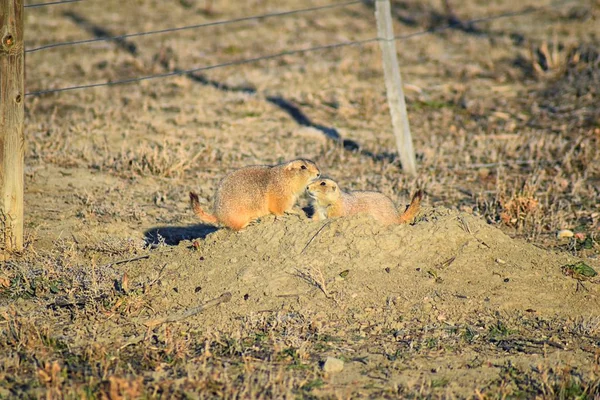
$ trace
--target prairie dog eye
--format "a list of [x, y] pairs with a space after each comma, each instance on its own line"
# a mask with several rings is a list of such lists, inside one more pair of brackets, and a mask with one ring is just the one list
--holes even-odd
[[322, 186], [326, 186], [326, 182], [321, 182], [320, 185]]
[[301, 168], [301, 169], [306, 170], [307, 169], [306, 165], [302, 165]]

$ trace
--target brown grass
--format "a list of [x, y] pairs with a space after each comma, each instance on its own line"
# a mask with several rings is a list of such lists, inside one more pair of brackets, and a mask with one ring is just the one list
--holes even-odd
[[[338, 393], [334, 377], [321, 371], [318, 366], [327, 354], [343, 358], [348, 368], [358, 368], [365, 377], [383, 376], [396, 368], [410, 368], [413, 360], [444, 355], [458, 357], [475, 349], [486, 354], [492, 368], [498, 370], [498, 378], [489, 386], [478, 389], [481, 395], [537, 396], [544, 398], [583, 396], [593, 397], [600, 389], [598, 352], [591, 370], [581, 365], [561, 365], [544, 358], [532, 369], [512, 364], [507, 353], [552, 354], [564, 343], [584, 351], [593, 351], [594, 339], [599, 333], [597, 319], [551, 320], [508, 315], [498, 316], [479, 315], [461, 325], [431, 324], [425, 327], [408, 322], [390, 323], [372, 314], [367, 329], [361, 319], [339, 320], [296, 312], [246, 318], [229, 334], [213, 332], [191, 332], [189, 326], [179, 324], [165, 325], [147, 333], [141, 341], [127, 343], [71, 345], [53, 334], [50, 325], [23, 316], [13, 308], [0, 315], [0, 348], [6, 356], [0, 362], [4, 390], [15, 395], [42, 393], [52, 397], [75, 397], [128, 398], [196, 395], [253, 398], [258, 396], [275, 397], [323, 395]], [[374, 384], [365, 382], [347, 388], [346, 395], [385, 397], [401, 395], [442, 395], [450, 382], [446, 379], [430, 377], [393, 386], [380, 379]], [[80, 318], [99, 305], [89, 303], [84, 308], [71, 310], [73, 317]], [[110, 317], [116, 324], [132, 320], [131, 314], [124, 312], [119, 316]], [[56, 313], [53, 319], [62, 320], [61, 313]]]
[[[402, 205], [417, 186], [425, 189], [429, 203], [477, 215], [511, 235], [543, 247], [584, 257], [600, 255], [600, 128], [598, 44], [590, 32], [597, 32], [598, 5], [589, 3], [548, 9], [539, 13], [476, 24], [476, 33], [453, 29], [397, 42], [419, 168], [418, 178], [405, 177], [396, 158], [377, 44], [311, 53], [205, 72], [210, 85], [181, 77], [27, 98], [26, 131], [26, 213], [27, 249], [0, 268], [0, 398], [357, 398], [449, 398], [454, 396], [490, 398], [596, 398], [600, 397], [599, 320], [595, 314], [560, 319], [517, 311], [491, 315], [482, 312], [454, 322], [428, 316], [412, 319], [395, 309], [345, 310], [342, 318], [303, 308], [301, 303], [231, 319], [227, 327], [209, 327], [200, 319], [146, 328], [142, 322], [154, 317], [163, 287], [175, 290], [181, 265], [150, 265], [155, 273], [151, 280], [123, 283], [128, 264], [112, 263], [144, 254], [169, 254], [165, 239], [150, 250], [140, 238], [146, 228], [190, 222], [186, 194], [193, 189], [210, 201], [221, 176], [242, 165], [273, 163], [300, 156], [310, 157], [348, 189], [380, 190]], [[344, 9], [131, 39], [138, 51], [134, 56], [111, 42], [27, 54], [27, 87], [31, 90], [113, 80], [222, 62], [303, 47], [375, 36], [373, 11], [367, 2]], [[27, 48], [64, 40], [76, 40], [93, 35], [62, 14], [70, 8], [115, 35], [272, 12], [271, 2], [219, 2], [206, 13], [204, 2], [85, 2], [26, 11]], [[448, 18], [439, 2], [393, 1], [398, 35], [437, 27]], [[518, 9], [514, 2], [470, 2], [452, 10], [462, 20]], [[297, 272], [328, 298], [336, 296], [321, 269], [309, 268]], [[329, 355], [344, 359], [343, 374], [326, 374], [319, 365]], [[328, 127], [361, 146], [352, 152], [325, 137]], [[300, 121], [271, 99], [280, 96], [307, 117]], [[571, 229], [580, 235], [565, 244], [554, 238], [558, 229]], [[315, 2], [304, 0], [282, 9], [315, 6]], [[344, 381], [344, 373], [352, 373], [356, 380]]]

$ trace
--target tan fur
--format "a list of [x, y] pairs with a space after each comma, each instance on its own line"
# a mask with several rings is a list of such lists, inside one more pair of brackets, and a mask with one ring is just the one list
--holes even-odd
[[214, 201], [213, 214], [209, 214], [202, 209], [195, 193], [190, 192], [191, 205], [196, 215], [204, 222], [211, 224], [219, 224], [235, 230], [241, 230], [254, 220], [265, 215], [272, 214], [279, 216], [290, 211], [296, 202], [297, 198], [304, 190], [307, 184], [320, 176], [319, 169], [311, 160], [299, 159], [273, 166], [251, 166], [239, 169], [226, 176], [219, 184]]
[[420, 205], [423, 194], [421, 190], [417, 191], [414, 195], [408, 208], [403, 213], [399, 213], [392, 200], [383, 194], [378, 192], [368, 191], [359, 191], [345, 192], [341, 190], [336, 182], [330, 179], [318, 179], [308, 185], [307, 189], [309, 196], [313, 198], [313, 205], [315, 212], [313, 218], [320, 219], [330, 218], [360, 214], [367, 214], [387, 225], [391, 224], [408, 223], [414, 220], [420, 209]]

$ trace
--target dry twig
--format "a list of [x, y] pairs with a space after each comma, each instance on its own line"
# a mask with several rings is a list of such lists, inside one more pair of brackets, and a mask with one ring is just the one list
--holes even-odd
[[177, 322], [195, 315], [209, 308], [213, 307], [222, 303], [229, 302], [232, 296], [230, 292], [226, 292], [219, 297], [209, 301], [199, 306], [191, 308], [181, 313], [177, 314], [172, 314], [165, 317], [149, 320], [144, 323], [148, 328], [152, 329], [164, 323], [173, 322]]
[[317, 231], [311, 238], [307, 243], [303, 249], [300, 253], [301, 254], [305, 253], [304, 252], [310, 244], [322, 230], [332, 222], [333, 221], [329, 221], [324, 224], [324, 225], [320, 227]]
[[317, 287], [321, 290], [328, 299], [334, 299], [333, 295], [328, 291], [327, 287], [327, 283], [321, 270], [317, 268], [310, 267], [309, 269], [303, 270], [296, 268], [297, 275], [308, 283]]
[[105, 264], [101, 266], [101, 268], [110, 267], [110, 266], [122, 264], [140, 260], [149, 258], [151, 256], [148, 254], [131, 258], [116, 261]]

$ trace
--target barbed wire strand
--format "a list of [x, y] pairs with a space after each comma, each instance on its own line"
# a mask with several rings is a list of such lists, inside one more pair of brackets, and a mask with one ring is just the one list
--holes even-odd
[[190, 69], [184, 70], [180, 70], [159, 74], [132, 78], [116, 81], [74, 86], [56, 89], [52, 89], [26, 93], [26, 96], [36, 96], [50, 93], [105, 86], [109, 86], [132, 83], [151, 79], [190, 74], [196, 72], [204, 71], [228, 66], [239, 65], [277, 58], [282, 56], [291, 55], [321, 50], [330, 49], [355, 45], [360, 45], [372, 42], [376, 42], [380, 38], [372, 38], [359, 41], [343, 42], [334, 44], [319, 46], [303, 49], [291, 50], [269, 55], [256, 57], [248, 59], [238, 60]]
[[44, 3], [39, 3], [24, 5], [24, 8], [34, 8], [53, 5], [58, 5], [67, 3], [71, 3], [85, 1], [83, 0], [63, 0], [61, 1], [50, 2]]
[[[118, 40], [134, 37], [188, 30], [235, 23], [266, 18], [292, 15], [297, 14], [328, 9], [339, 8], [361, 3], [363, 0], [356, 0], [346, 2], [301, 9], [264, 14], [227, 20], [217, 21], [180, 27], [136, 33], [89, 39], [67, 42], [61, 42], [42, 46], [35, 48], [25, 50], [25, 53], [31, 53], [47, 49], [65, 46], [85, 44], [103, 41]], [[80, 0], [70, 0], [73, 1], [82, 1]]]
[[[334, 49], [343, 47], [363, 45], [384, 40], [378, 37], [354, 41], [349, 41], [326, 45], [317, 46], [303, 49], [289, 50], [278, 53], [241, 60], [237, 60], [195, 68], [184, 70], [180, 70], [158, 74], [99, 83], [73, 86], [61, 88], [36, 91], [26, 93], [25, 96], [38, 96], [46, 94], [106, 86], [112, 86], [124, 84], [128, 84], [153, 79], [185, 75], [197, 72], [210, 70], [229, 66], [240, 65], [278, 58], [284, 56], [311, 52], [316, 51]], [[484, 17], [466, 21], [464, 23], [472, 23], [485, 22], [520, 15], [524, 15], [540, 11], [551, 6], [553, 5], [537, 8], [532, 8], [517, 12], [509, 12], [494, 16]], [[394, 40], [405, 40], [454, 28], [456, 24], [448, 24], [448, 25], [403, 35], [398, 35], [394, 36]], [[557, 2], [562, 4], [571, 2], [574, 0], [564, 0]]]

